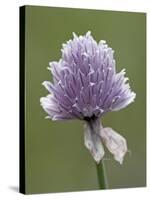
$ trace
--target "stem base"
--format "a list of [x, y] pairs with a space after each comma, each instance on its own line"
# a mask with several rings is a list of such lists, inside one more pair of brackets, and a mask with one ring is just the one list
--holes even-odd
[[104, 165], [104, 161], [102, 159], [100, 163], [101, 164], [96, 164], [97, 172], [98, 176], [98, 180], [100, 189], [108, 189], [108, 185], [107, 180], [106, 173]]

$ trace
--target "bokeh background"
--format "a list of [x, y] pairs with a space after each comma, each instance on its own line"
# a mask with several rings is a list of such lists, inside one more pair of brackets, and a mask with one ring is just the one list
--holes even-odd
[[25, 115], [26, 119], [25, 123], [26, 127], [25, 138], [25, 155], [26, 161], [25, 165], [26, 175], [26, 193], [36, 193], [59, 192], [89, 190], [95, 190], [99, 188], [95, 163], [88, 151], [84, 146], [83, 139], [83, 123], [79, 121], [57, 122], [53, 122], [45, 118], [46, 114], [40, 105], [40, 97], [47, 95], [45, 88], [41, 85], [44, 80], [51, 80], [51, 73], [46, 69], [50, 61], [59, 60], [61, 54], [60, 50], [63, 43], [72, 38], [72, 32], [79, 34], [84, 34], [90, 29], [92, 34], [97, 41], [102, 39], [107, 41], [110, 46], [115, 50], [115, 55], [118, 71], [125, 67], [130, 81], [131, 86], [137, 95], [135, 102], [128, 107], [120, 111], [107, 114], [103, 119], [104, 126], [109, 126], [124, 136], [127, 140], [129, 149], [131, 153], [126, 155], [123, 166], [113, 160], [112, 156], [107, 152], [105, 156], [105, 163], [108, 181], [110, 189], [115, 188], [144, 187], [146, 183], [146, 15], [143, 13], [138, 13], [107, 11], [79, 9], [63, 8], [56, 8], [33, 6], [26, 6], [25, 52], [26, 100], [26, 111]]

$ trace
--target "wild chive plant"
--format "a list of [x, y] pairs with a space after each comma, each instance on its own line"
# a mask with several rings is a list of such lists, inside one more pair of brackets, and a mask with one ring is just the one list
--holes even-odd
[[113, 155], [115, 160], [121, 164], [123, 163], [123, 159], [127, 151], [127, 144], [125, 139], [119, 134], [111, 128], [102, 126], [102, 118], [107, 112], [118, 111], [124, 108], [134, 101], [136, 94], [130, 90], [130, 86], [128, 82], [128, 78], [125, 77], [125, 69], [118, 73], [116, 71], [116, 66], [114, 58], [114, 52], [102, 39], [98, 44], [93, 38], [89, 30], [84, 36], [78, 36], [73, 32], [73, 39], [62, 45], [62, 58], [57, 62], [50, 62], [50, 68], [48, 68], [51, 72], [53, 76], [53, 83], [44, 80], [43, 84], [49, 93], [46, 97], [42, 97], [40, 101], [43, 108], [48, 114], [47, 118], [54, 120], [67, 120], [78, 119], [84, 121], [84, 141], [85, 145], [90, 152], [97, 164], [98, 168], [99, 183], [101, 188], [106, 188], [106, 183], [102, 159], [104, 156], [104, 150], [103, 146], [104, 144]]

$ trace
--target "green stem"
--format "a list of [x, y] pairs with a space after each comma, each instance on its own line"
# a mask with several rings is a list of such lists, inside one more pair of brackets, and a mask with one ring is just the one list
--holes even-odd
[[102, 160], [101, 159], [100, 164], [96, 164], [97, 170], [98, 180], [99, 184], [99, 188], [102, 189], [108, 189], [108, 185], [107, 180], [106, 173], [104, 165], [104, 161]]
[[[102, 125], [99, 118], [90, 118], [86, 117], [85, 119], [86, 125], [84, 129], [85, 139], [84, 137], [86, 146], [89, 149], [96, 162], [99, 162], [100, 160], [100, 164], [96, 164], [99, 186], [100, 189], [106, 189], [108, 188], [107, 184], [106, 171], [105, 173], [104, 161], [102, 159], [104, 152], [101, 140], [100, 133], [100, 129], [102, 126]], [[90, 148], [89, 146], [90, 143]], [[98, 158], [97, 156], [98, 154]]]

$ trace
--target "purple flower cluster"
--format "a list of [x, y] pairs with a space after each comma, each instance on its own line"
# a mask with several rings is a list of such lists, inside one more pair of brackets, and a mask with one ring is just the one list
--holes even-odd
[[124, 69], [120, 73], [116, 73], [115, 61], [113, 57], [113, 50], [107, 45], [105, 41], [96, 42], [91, 35], [89, 31], [85, 36], [80, 36], [78, 37], [74, 34], [73, 40], [69, 40], [67, 44], [63, 44], [62, 55], [62, 59], [59, 60], [59, 62], [51, 62], [50, 64], [51, 68], [49, 68], [52, 73], [54, 84], [48, 81], [44, 81], [43, 84], [50, 93], [51, 94], [46, 97], [41, 98], [41, 103], [44, 109], [52, 120], [59, 120], [72, 119], [76, 118], [81, 119], [93, 117], [101, 117], [105, 113], [109, 111], [116, 111], [121, 109], [125, 107], [133, 101], [135, 97], [135, 93], [131, 91], [130, 87], [128, 83], [126, 83], [128, 79], [124, 77], [125, 73]]
[[[43, 84], [46, 88], [50, 94], [40, 99], [42, 107], [48, 114], [48, 118], [55, 120], [62, 120], [77, 119], [84, 120], [88, 122], [92, 120], [100, 119], [105, 113], [112, 111], [117, 111], [125, 107], [135, 100], [135, 93], [131, 91], [130, 86], [128, 82], [128, 78], [125, 77], [125, 69], [118, 73], [116, 71], [116, 64], [113, 56], [114, 52], [106, 43], [103, 39], [98, 44], [93, 38], [90, 32], [87, 32], [86, 35], [78, 37], [74, 32], [73, 35], [73, 39], [62, 45], [62, 58], [57, 62], [50, 62], [50, 68], [48, 68], [51, 72], [53, 76], [53, 83], [44, 80]], [[98, 158], [99, 163], [100, 158]]]

